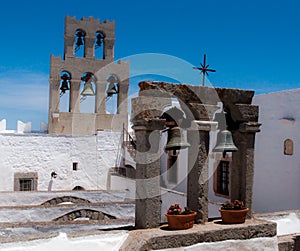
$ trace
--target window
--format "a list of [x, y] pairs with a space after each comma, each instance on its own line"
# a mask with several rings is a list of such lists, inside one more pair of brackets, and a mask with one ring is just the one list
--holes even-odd
[[77, 162], [73, 162], [73, 171], [77, 171], [78, 169], [78, 163]]
[[33, 191], [34, 189], [34, 183], [33, 179], [30, 179], [27, 178], [23, 179], [19, 179], [19, 191]]
[[14, 191], [37, 191], [38, 179], [38, 174], [35, 172], [31, 172], [27, 173], [15, 173], [14, 176]]
[[287, 155], [293, 155], [293, 141], [290, 139], [286, 139], [284, 142], [284, 154]]
[[219, 163], [219, 164], [215, 173], [215, 179], [214, 186], [214, 190], [216, 194], [225, 196], [229, 196], [229, 178], [230, 176], [229, 161], [221, 160]]
[[167, 173], [167, 179], [169, 183], [177, 184], [178, 180], [178, 163], [177, 158], [178, 160], [178, 155], [176, 154], [170, 154], [173, 151], [169, 151], [171, 152], [168, 154]]

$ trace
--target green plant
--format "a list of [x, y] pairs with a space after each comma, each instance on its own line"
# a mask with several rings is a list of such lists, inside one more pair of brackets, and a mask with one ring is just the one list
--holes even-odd
[[221, 209], [224, 210], [241, 210], [247, 208], [244, 205], [243, 201], [237, 200], [232, 201], [234, 202], [229, 202], [229, 201], [222, 204]]
[[186, 215], [191, 214], [194, 212], [189, 209], [187, 208], [189, 207], [184, 207], [184, 209], [182, 212], [182, 207], [181, 209], [180, 204], [172, 204], [169, 208], [167, 212], [168, 215]]

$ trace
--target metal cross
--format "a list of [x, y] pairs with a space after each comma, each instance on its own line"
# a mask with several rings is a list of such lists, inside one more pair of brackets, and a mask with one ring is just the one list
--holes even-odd
[[211, 69], [207, 68], [210, 66], [208, 65], [206, 65], [206, 54], [204, 54], [204, 56], [203, 65], [201, 62], [200, 65], [202, 67], [193, 67], [193, 69], [200, 70], [202, 73], [202, 86], [204, 86], [205, 80], [205, 75], [209, 76], [208, 75], [208, 72], [216, 72], [216, 70]]

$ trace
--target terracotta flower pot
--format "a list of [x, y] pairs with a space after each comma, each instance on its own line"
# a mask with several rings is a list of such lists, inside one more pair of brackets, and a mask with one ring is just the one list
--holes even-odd
[[244, 223], [246, 218], [247, 213], [249, 210], [249, 208], [247, 208], [239, 210], [226, 210], [219, 208], [219, 210], [221, 214], [222, 222], [228, 224], [233, 224]]
[[168, 225], [169, 229], [174, 230], [180, 230], [185, 229], [192, 228], [194, 223], [194, 220], [197, 214], [196, 212], [192, 212], [194, 213], [183, 215], [184, 214], [179, 215], [175, 215], [165, 214], [165, 217], [166, 215], [168, 221]]

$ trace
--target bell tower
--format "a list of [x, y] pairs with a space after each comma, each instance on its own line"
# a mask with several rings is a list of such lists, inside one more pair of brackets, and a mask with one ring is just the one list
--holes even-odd
[[91, 17], [78, 20], [74, 17], [67, 16], [65, 20], [64, 43], [64, 54], [63, 58], [51, 55], [50, 60], [50, 79], [49, 77], [50, 89], [49, 93], [48, 130], [49, 134], [74, 135], [95, 135], [97, 130], [122, 130], [124, 124], [126, 129], [128, 125], [128, 98], [129, 76], [129, 62], [119, 61], [114, 63], [115, 22], [105, 21], [101, 23], [99, 19], [95, 19]]

